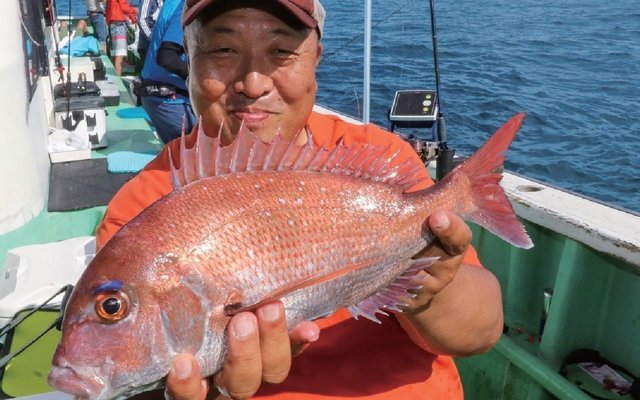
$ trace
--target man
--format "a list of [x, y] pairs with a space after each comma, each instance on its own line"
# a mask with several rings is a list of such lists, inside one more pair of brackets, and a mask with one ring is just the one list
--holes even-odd
[[137, 10], [129, 4], [128, 0], [107, 0], [105, 13], [106, 21], [109, 27], [111, 42], [111, 55], [115, 70], [118, 76], [122, 75], [123, 63], [124, 59], [127, 55], [127, 19], [134, 25], [137, 20]]
[[138, 19], [138, 24], [140, 31], [137, 50], [140, 56], [141, 61], [144, 62], [152, 35], [154, 26], [162, 6], [162, 0], [141, 0], [140, 9]]
[[[228, 354], [222, 370], [211, 379], [200, 380], [199, 368], [192, 355], [179, 354], [167, 379], [167, 394], [174, 399], [203, 399], [208, 394], [212, 397], [295, 399], [390, 399], [462, 399], [461, 383], [450, 355], [463, 356], [485, 351], [497, 341], [502, 331], [502, 310], [499, 284], [491, 273], [481, 267], [469, 246], [471, 235], [469, 228], [454, 213], [436, 212], [429, 219], [429, 226], [437, 238], [420, 256], [440, 256], [439, 260], [419, 277], [422, 287], [403, 312], [386, 319], [379, 326], [366, 320], [353, 320], [345, 310], [315, 322], [303, 322], [287, 333], [284, 310], [280, 302], [269, 303], [252, 312], [239, 313], [230, 320], [228, 327]], [[420, 160], [410, 146], [391, 134], [372, 125], [356, 126], [312, 112], [316, 91], [315, 71], [322, 52], [321, 38], [324, 13], [318, 0], [188, 0], [184, 17], [186, 49], [190, 58], [189, 89], [196, 114], [201, 116], [206, 135], [216, 135], [221, 127], [222, 143], [229, 143], [242, 122], [267, 141], [278, 131], [290, 141], [299, 132], [298, 141], [312, 140], [331, 146], [341, 139], [348, 145], [356, 142], [388, 145], [404, 159]], [[171, 191], [168, 147], [175, 161], [179, 162], [179, 141], [174, 141], [116, 196], [108, 208], [104, 221], [97, 231], [98, 245], [102, 246], [117, 229], [158, 198]], [[195, 143], [197, 132], [186, 137], [188, 147]]]
[[107, 27], [107, 22], [106, 24], [104, 5], [102, 0], [86, 0], [87, 12], [95, 34], [100, 46], [100, 50], [102, 53], [106, 53]]
[[142, 72], [141, 101], [143, 107], [151, 119], [158, 135], [165, 144], [181, 135], [182, 129], [190, 131], [196, 122], [191, 106], [186, 86], [186, 81], [188, 74], [188, 67], [183, 44], [182, 26], [181, 22], [184, 0], [165, 0], [155, 25]]

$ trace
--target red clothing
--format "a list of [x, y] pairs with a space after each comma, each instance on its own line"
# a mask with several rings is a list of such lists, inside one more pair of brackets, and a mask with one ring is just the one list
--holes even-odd
[[[463, 398], [461, 383], [452, 357], [436, 355], [429, 352], [426, 345], [411, 325], [395, 318], [382, 318], [383, 324], [377, 324], [366, 319], [353, 320], [347, 310], [342, 309], [333, 315], [317, 321], [322, 329], [319, 340], [308, 347], [293, 363], [289, 376], [283, 383], [276, 385], [263, 384], [255, 398], [294, 399], [344, 399], [348, 398], [371, 399], [440, 399], [454, 400]], [[123, 225], [152, 203], [172, 190], [169, 172], [167, 147], [171, 146], [171, 152], [176, 162], [179, 161], [179, 139], [169, 143], [156, 159], [119, 191], [109, 205], [103, 221], [97, 230], [97, 243], [100, 248]], [[355, 142], [390, 145], [389, 155], [400, 151], [400, 159], [415, 158], [416, 162], [421, 162], [412, 148], [400, 138], [373, 125], [360, 126], [347, 123], [335, 117], [312, 113], [307, 125], [316, 143], [329, 147], [342, 139], [348, 145]], [[471, 248], [465, 259], [467, 263], [480, 265], [475, 252]], [[196, 132], [187, 136], [187, 148], [195, 144]]]
[[107, 0], [105, 10], [105, 17], [108, 25], [114, 22], [126, 22], [128, 18], [134, 25], [137, 21], [137, 10], [129, 4], [128, 0]]

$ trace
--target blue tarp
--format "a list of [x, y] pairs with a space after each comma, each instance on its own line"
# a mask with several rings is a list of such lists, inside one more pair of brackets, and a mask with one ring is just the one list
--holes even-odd
[[[74, 38], [73, 38], [70, 44], [71, 46], [71, 56], [75, 57], [88, 55], [88, 54], [96, 56], [100, 55], [99, 42], [95, 37], [91, 36], [79, 36]], [[69, 44], [60, 49], [60, 54], [68, 54], [69, 50]]]
[[116, 173], [137, 172], [144, 168], [147, 164], [156, 157], [157, 153], [140, 153], [128, 151], [116, 151], [118, 152], [111, 153], [107, 155], [108, 171], [112, 173]]

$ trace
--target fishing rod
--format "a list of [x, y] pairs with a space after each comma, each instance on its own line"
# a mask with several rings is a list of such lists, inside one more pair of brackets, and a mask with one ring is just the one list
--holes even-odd
[[[67, 69], [66, 95], [67, 98], [66, 107], [66, 112], [67, 120], [69, 123], [69, 127], [73, 123], [71, 119], [70, 105], [71, 103], [71, 59], [72, 55], [71, 48], [71, 44], [73, 37], [71, 33], [71, 19], [69, 19], [67, 30], [68, 38]], [[71, 15], [71, 8], [72, 4], [71, 0], [69, 0], [68, 5], [69, 15]], [[70, 128], [69, 130], [75, 130]]]
[[442, 103], [441, 94], [440, 71], [439, 66], [437, 40], [436, 20], [434, 0], [429, 0], [430, 8], [431, 27], [435, 78], [436, 88], [436, 101], [438, 108], [436, 120], [436, 126], [438, 149], [436, 167], [436, 179], [440, 181], [453, 167], [453, 158], [456, 150], [449, 148], [447, 143], [446, 128]]

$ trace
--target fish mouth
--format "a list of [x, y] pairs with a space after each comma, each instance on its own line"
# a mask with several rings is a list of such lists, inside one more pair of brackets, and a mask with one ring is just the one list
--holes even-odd
[[49, 385], [63, 392], [73, 395], [79, 399], [93, 399], [97, 398], [104, 388], [104, 384], [101, 379], [84, 376], [80, 374], [70, 367], [53, 365], [48, 377], [48, 381]]

